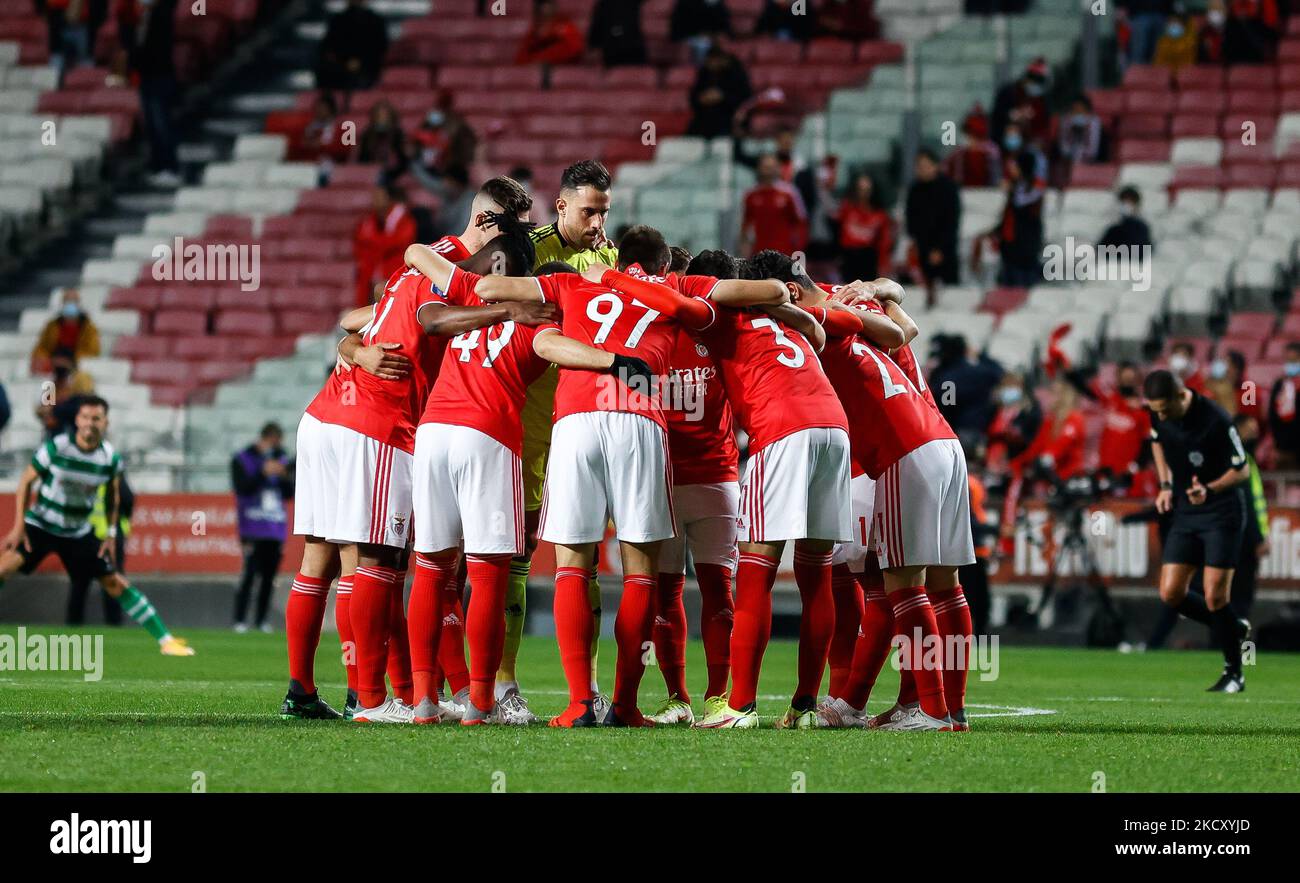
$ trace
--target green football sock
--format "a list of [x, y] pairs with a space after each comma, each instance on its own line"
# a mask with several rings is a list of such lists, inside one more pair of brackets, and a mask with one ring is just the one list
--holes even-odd
[[151, 636], [160, 641], [169, 634], [167, 629], [156, 610], [147, 597], [133, 587], [128, 585], [123, 590], [119, 599], [120, 605], [127, 615], [144, 628]]
[[598, 658], [601, 630], [601, 619], [602, 615], [600, 586], [595, 568], [593, 568], [589, 581], [588, 594], [593, 616], [594, 625], [591, 649], [591, 684], [593, 691], [598, 692]]
[[516, 672], [517, 657], [526, 619], [527, 585], [531, 564], [529, 559], [516, 558], [511, 561], [505, 611], [505, 632], [502, 657], [497, 676], [498, 681], [513, 682], [517, 681]]

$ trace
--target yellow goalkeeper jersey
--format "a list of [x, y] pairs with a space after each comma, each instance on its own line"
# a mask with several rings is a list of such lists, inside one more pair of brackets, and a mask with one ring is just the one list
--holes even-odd
[[[525, 489], [525, 508], [531, 512], [540, 507], [553, 418], [555, 392], [558, 380], [558, 368], [552, 364], [528, 389], [522, 416], [523, 436], [523, 473]], [[613, 267], [617, 266], [618, 250], [612, 246], [594, 249], [576, 247], [568, 243], [560, 234], [555, 224], [549, 224], [532, 229], [530, 233], [536, 252], [535, 268], [551, 261], [562, 260], [581, 272], [594, 263], [603, 263]]]

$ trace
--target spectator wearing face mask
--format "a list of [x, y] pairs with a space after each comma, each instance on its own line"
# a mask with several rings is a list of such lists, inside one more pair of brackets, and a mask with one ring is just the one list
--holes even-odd
[[383, 183], [390, 183], [402, 175], [409, 165], [409, 148], [396, 111], [390, 102], [384, 100], [376, 103], [371, 110], [368, 124], [361, 134], [358, 144], [358, 158], [361, 163], [381, 165], [381, 175]]
[[1015, 287], [1030, 287], [1042, 282], [1043, 224], [1043, 204], [1046, 193], [1046, 182], [1038, 175], [1036, 158], [1030, 151], [1022, 151], [1016, 157], [1016, 161], [1008, 166], [1008, 178], [1001, 183], [1007, 197], [1001, 221], [995, 233], [1001, 253], [1000, 284]]
[[1246, 361], [1243, 353], [1233, 350], [1213, 360], [1209, 367], [1209, 378], [1206, 384], [1207, 394], [1231, 416], [1242, 414], [1257, 418], [1263, 417], [1263, 411], [1258, 399], [1258, 394], [1246, 378]]
[[1119, 364], [1114, 387], [1106, 389], [1097, 384], [1091, 385], [1091, 394], [1103, 407], [1103, 427], [1099, 443], [1099, 468], [1108, 471], [1115, 477], [1131, 476], [1137, 473], [1144, 445], [1150, 434], [1150, 415], [1143, 403], [1140, 386], [1141, 376], [1136, 366], [1131, 361]]
[[32, 373], [40, 374], [51, 371], [51, 361], [56, 351], [63, 350], [70, 352], [75, 360], [97, 357], [100, 353], [99, 333], [95, 324], [82, 310], [79, 291], [73, 288], [63, 289], [59, 314], [47, 322], [32, 352], [31, 359]]
[[961, 187], [992, 187], [998, 184], [1002, 176], [1002, 155], [997, 144], [989, 137], [989, 120], [982, 107], [977, 103], [964, 121], [962, 130], [963, 140], [962, 146], [947, 157], [943, 165], [944, 172]]
[[1026, 392], [1023, 375], [1016, 372], [1009, 372], [1003, 376], [994, 394], [994, 399], [997, 409], [987, 430], [988, 442], [987, 463], [994, 472], [1006, 472], [1010, 462], [1022, 454], [1037, 435], [1043, 419], [1042, 410], [1036, 398]]
[[464, 118], [452, 109], [452, 96], [445, 92], [440, 95], [437, 105], [430, 110], [411, 138], [411, 163], [409, 168], [421, 185], [445, 198], [443, 178], [450, 168], [467, 168], [473, 163], [477, 147], [477, 136]]
[[1034, 160], [1034, 177], [1046, 179], [1049, 170], [1047, 158], [1037, 143], [1026, 139], [1022, 128], [1019, 123], [1013, 122], [1006, 127], [1002, 141], [1003, 171], [1002, 180], [1005, 182], [1013, 177], [1015, 173], [1011, 166], [1019, 163], [1021, 154], [1029, 154]]
[[1183, 4], [1177, 3], [1166, 21], [1164, 30], [1158, 38], [1152, 61], [1154, 65], [1165, 68], [1173, 72], [1196, 63], [1199, 43], [1197, 23], [1186, 15]]
[[1072, 102], [1069, 113], [1059, 120], [1056, 144], [1058, 158], [1063, 165], [1060, 178], [1061, 183], [1068, 182], [1070, 171], [1074, 165], [1096, 163], [1101, 160], [1103, 131], [1100, 117], [1095, 113], [1091, 102], [1086, 95], [1078, 95]]
[[1268, 421], [1273, 440], [1277, 469], [1295, 469], [1300, 466], [1300, 416], [1297, 412], [1300, 389], [1300, 342], [1293, 342], [1286, 347], [1285, 374], [1274, 383], [1270, 398]]
[[1099, 246], [1121, 246], [1129, 248], [1138, 248], [1152, 245], [1150, 229], [1147, 223], [1140, 217], [1141, 197], [1139, 190], [1127, 185], [1118, 193], [1120, 219], [1105, 230], [1099, 242]]
[[1224, 60], [1224, 52], [1225, 30], [1227, 22], [1227, 8], [1225, 0], [1210, 0], [1204, 16], [1197, 29], [1197, 62], [1201, 64], [1222, 64]]
[[991, 135], [996, 143], [1004, 144], [1007, 126], [1013, 122], [1018, 124], [1025, 140], [1046, 144], [1050, 136], [1051, 116], [1045, 100], [1049, 77], [1046, 61], [1040, 57], [1029, 65], [1019, 78], [1003, 87], [996, 95], [991, 117]]
[[1127, 50], [1127, 59], [1129, 64], [1146, 64], [1150, 62], [1154, 54], [1158, 40], [1171, 8], [1170, 0], [1118, 0], [1118, 8], [1124, 12], [1129, 31], [1129, 40]]
[[1178, 342], [1172, 347], [1168, 365], [1169, 370], [1181, 380], [1184, 386], [1202, 395], [1206, 394], [1205, 382], [1196, 358], [1194, 349], [1190, 343]]

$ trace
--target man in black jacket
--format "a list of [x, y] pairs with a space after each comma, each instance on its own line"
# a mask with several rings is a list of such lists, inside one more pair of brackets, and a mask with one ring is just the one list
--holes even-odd
[[914, 242], [927, 285], [939, 281], [953, 285], [958, 284], [960, 275], [958, 249], [961, 207], [960, 191], [956, 184], [941, 172], [936, 154], [924, 147], [917, 154], [915, 165], [915, 178], [907, 194], [905, 217], [907, 232]]
[[643, 65], [647, 62], [646, 45], [641, 26], [641, 7], [644, 0], [598, 0], [593, 12], [588, 33], [588, 46], [601, 51], [603, 63], [606, 68], [622, 65]]
[[141, 0], [142, 13], [134, 28], [123, 28], [121, 38], [131, 69], [138, 75], [142, 116], [150, 144], [150, 183], [157, 187], [172, 188], [180, 185], [177, 137], [172, 115], [178, 89], [173, 55], [175, 40], [174, 28], [177, 0]]
[[388, 47], [387, 26], [382, 16], [367, 8], [365, 0], [350, 0], [345, 8], [329, 20], [325, 37], [322, 41], [316, 74], [317, 88], [322, 89], [354, 90], [370, 88], [378, 79]]

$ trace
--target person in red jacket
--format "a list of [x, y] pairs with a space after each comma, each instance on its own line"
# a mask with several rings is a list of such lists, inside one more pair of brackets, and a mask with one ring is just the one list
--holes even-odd
[[377, 186], [374, 191], [373, 209], [362, 218], [354, 235], [354, 255], [357, 267], [356, 284], [356, 307], [369, 306], [373, 301], [376, 286], [385, 284], [394, 272], [405, 267], [404, 253], [406, 248], [417, 239], [417, 225], [404, 199], [404, 192], [396, 186]]
[[878, 206], [874, 199], [874, 181], [868, 173], [860, 173], [854, 177], [850, 190], [841, 202], [836, 214], [839, 231], [839, 244], [841, 255], [841, 273], [845, 281], [873, 279], [890, 274], [890, 260], [894, 239], [894, 221], [888, 212]]
[[1143, 445], [1150, 432], [1150, 416], [1142, 401], [1140, 384], [1141, 376], [1136, 366], [1129, 361], [1119, 365], [1114, 388], [1105, 390], [1094, 384], [1092, 391], [1104, 410], [1104, 424], [1099, 444], [1099, 468], [1109, 470], [1115, 477], [1132, 476], [1138, 471]]
[[808, 233], [808, 215], [804, 202], [797, 189], [790, 183], [781, 179], [781, 164], [775, 154], [766, 154], [757, 162], [757, 184], [744, 195], [741, 232], [743, 254], [747, 256], [769, 249], [789, 254], [806, 249]]
[[562, 64], [574, 61], [582, 55], [585, 45], [583, 33], [571, 19], [561, 14], [553, 0], [540, 0], [535, 3], [533, 23], [520, 44], [515, 60], [517, 64]]
[[1060, 479], [1068, 480], [1082, 471], [1084, 463], [1085, 423], [1083, 415], [1077, 405], [1077, 390], [1063, 375], [1054, 380], [1051, 387], [1051, 405], [1034, 439], [1026, 450], [1011, 461], [1012, 470], [1019, 473], [1036, 464], [1051, 468]]

